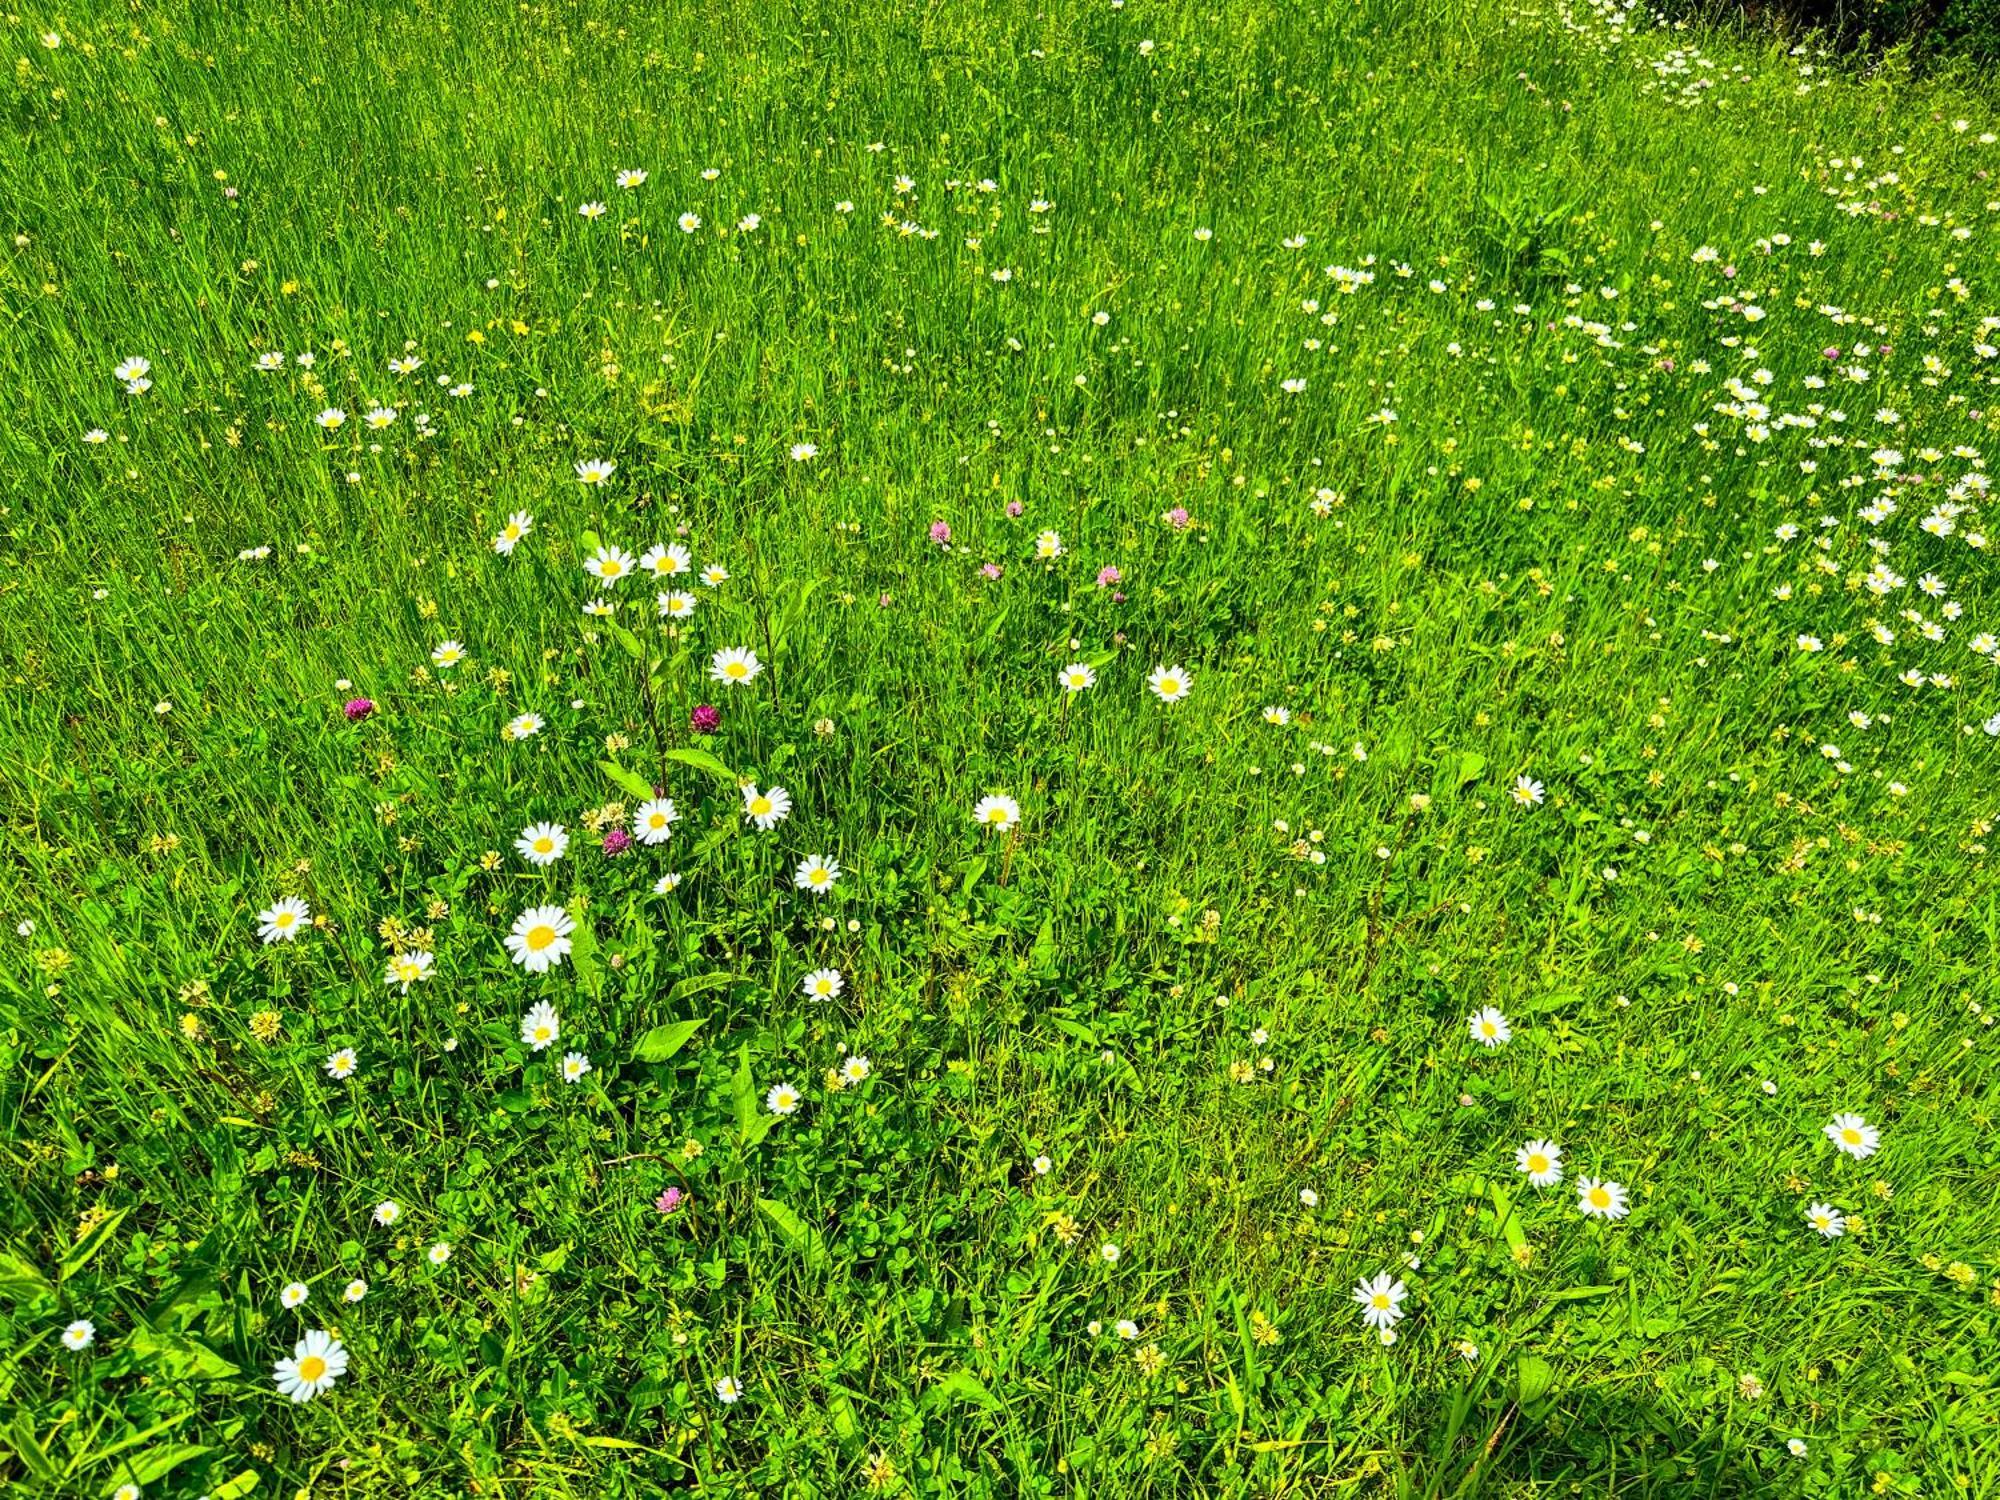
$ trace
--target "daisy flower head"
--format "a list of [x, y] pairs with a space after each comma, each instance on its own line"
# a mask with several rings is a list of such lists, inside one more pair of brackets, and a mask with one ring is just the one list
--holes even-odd
[[676, 872], [668, 872], [661, 875], [655, 882], [652, 888], [655, 895], [666, 895], [677, 889], [681, 882], [682, 876]]
[[558, 1014], [550, 1002], [538, 1001], [527, 1010], [520, 1024], [520, 1037], [533, 1051], [541, 1052], [559, 1040], [561, 1030]]
[[838, 1074], [844, 1086], [852, 1087], [865, 1081], [872, 1073], [872, 1066], [869, 1059], [865, 1055], [851, 1054], [841, 1064], [838, 1070]]
[[280, 1300], [283, 1307], [287, 1309], [295, 1309], [303, 1305], [308, 1300], [310, 1288], [302, 1282], [293, 1282], [286, 1285], [281, 1291]]
[[1625, 1217], [1629, 1212], [1628, 1194], [1626, 1188], [1616, 1182], [1585, 1177], [1578, 1180], [1578, 1211], [1586, 1217], [1613, 1220]]
[[991, 832], [1005, 833], [1014, 829], [1020, 821], [1020, 807], [1014, 799], [1004, 794], [992, 794], [981, 799], [973, 808], [973, 816], [976, 822]]
[[729, 580], [730, 574], [723, 565], [712, 563], [703, 567], [699, 576], [703, 585], [714, 589]]
[[525, 511], [518, 511], [510, 514], [507, 521], [495, 537], [492, 544], [494, 551], [503, 556], [510, 556], [519, 542], [531, 532], [534, 523], [532, 514]]
[[691, 552], [684, 545], [677, 543], [651, 545], [641, 556], [639, 565], [643, 571], [657, 578], [665, 578], [688, 572], [692, 566]]
[[1291, 712], [1287, 707], [1271, 705], [1264, 708], [1262, 712], [1262, 717], [1266, 723], [1276, 726], [1284, 726], [1289, 724], [1291, 720]]
[[843, 871], [834, 857], [815, 854], [807, 857], [799, 863], [794, 872], [794, 884], [798, 889], [822, 896], [831, 891]]
[[149, 374], [151, 367], [149, 359], [139, 356], [131, 356], [123, 360], [113, 370], [114, 377], [120, 381], [128, 384], [143, 379]]
[[1543, 784], [1524, 774], [1516, 778], [1508, 793], [1517, 805], [1525, 806], [1539, 806], [1545, 801], [1545, 788]]
[[364, 1299], [368, 1291], [368, 1284], [365, 1280], [357, 1278], [348, 1283], [343, 1290], [342, 1297], [343, 1301], [350, 1304], [358, 1303]]
[[326, 1073], [335, 1080], [344, 1080], [352, 1076], [358, 1067], [358, 1058], [356, 1050], [351, 1047], [339, 1049], [330, 1054], [323, 1065]]
[[1361, 1307], [1364, 1324], [1377, 1331], [1391, 1328], [1403, 1317], [1402, 1304], [1408, 1295], [1405, 1285], [1388, 1272], [1383, 1272], [1370, 1279], [1363, 1279], [1352, 1289], [1353, 1300]]
[[802, 1094], [795, 1086], [787, 1082], [782, 1082], [772, 1086], [767, 1093], [765, 1101], [768, 1111], [777, 1116], [788, 1116], [796, 1112], [802, 1101]]
[[394, 424], [399, 414], [394, 407], [378, 406], [368, 410], [363, 419], [370, 429], [380, 431]]
[[563, 856], [569, 844], [569, 836], [563, 825], [547, 822], [540, 822], [526, 826], [516, 840], [515, 847], [524, 860], [540, 869], [551, 866]]
[[600, 201], [590, 201], [579, 205], [578, 215], [588, 220], [594, 220], [603, 216], [606, 212], [606, 205]]
[[91, 1346], [94, 1341], [95, 1333], [94, 1323], [87, 1319], [78, 1319], [68, 1324], [62, 1332], [61, 1339], [64, 1346], [73, 1352], [79, 1352]]
[[626, 169], [618, 172], [615, 179], [617, 186], [622, 189], [631, 190], [641, 186], [648, 179], [648, 172], [643, 169]]
[[278, 1360], [273, 1370], [277, 1389], [295, 1403], [307, 1402], [332, 1387], [348, 1368], [349, 1356], [342, 1343], [324, 1330], [312, 1330], [298, 1341], [291, 1357]]
[[1533, 1139], [1517, 1149], [1515, 1161], [1517, 1170], [1527, 1176], [1531, 1184], [1537, 1187], [1546, 1187], [1559, 1183], [1562, 1178], [1561, 1150], [1557, 1144], [1545, 1139]]
[[635, 570], [635, 559], [615, 544], [600, 546], [584, 563], [585, 571], [604, 585], [614, 587]]
[[1835, 1114], [1830, 1123], [1823, 1127], [1823, 1134], [1841, 1151], [1859, 1161], [1874, 1155], [1880, 1145], [1879, 1128], [1868, 1124], [1861, 1115], [1850, 1113]]
[[307, 903], [296, 897], [285, 897], [258, 914], [258, 934], [265, 944], [294, 941], [301, 930], [310, 925], [311, 913]]
[[788, 451], [791, 461], [797, 463], [809, 462], [817, 456], [818, 452], [816, 445], [810, 442], [799, 442], [791, 445]]
[[802, 991], [807, 998], [815, 1000], [830, 1000], [839, 996], [845, 988], [844, 979], [839, 969], [823, 968], [808, 972], [802, 982]]
[[759, 830], [768, 832], [788, 816], [792, 805], [787, 789], [779, 785], [761, 790], [752, 783], [741, 787], [745, 820], [755, 824]]
[[1058, 682], [1064, 693], [1073, 695], [1090, 689], [1096, 682], [1096, 673], [1088, 664], [1077, 662], [1063, 667], [1058, 674]]
[[347, 416], [344, 410], [337, 407], [329, 407], [320, 411], [314, 419], [317, 425], [328, 431], [336, 430], [345, 423]]
[[1035, 554], [1038, 559], [1047, 560], [1054, 560], [1064, 555], [1065, 549], [1059, 532], [1051, 528], [1040, 531], [1035, 539]]
[[713, 656], [709, 675], [713, 681], [735, 686], [748, 686], [762, 670], [762, 664], [754, 652], [746, 647], [728, 647], [717, 651]]
[[449, 1242], [441, 1241], [430, 1246], [426, 1253], [426, 1259], [432, 1266], [442, 1266], [448, 1262], [453, 1252], [453, 1248]]
[[461, 642], [451, 639], [439, 643], [431, 653], [431, 660], [434, 666], [442, 670], [449, 670], [461, 664], [467, 657], [466, 649]]
[[1173, 703], [1185, 699], [1191, 691], [1191, 678], [1184, 668], [1177, 665], [1172, 667], [1159, 666], [1154, 669], [1147, 679], [1148, 687], [1164, 703]]
[[390, 1227], [400, 1218], [402, 1210], [397, 1202], [386, 1199], [376, 1205], [372, 1215], [373, 1222], [379, 1227]]
[[642, 844], [655, 845], [668, 841], [672, 826], [679, 816], [676, 806], [671, 798], [655, 798], [642, 803], [634, 814], [632, 829], [633, 836]]
[[1511, 1040], [1511, 1026], [1504, 1014], [1495, 1007], [1487, 1006], [1477, 1011], [1468, 1018], [1468, 1032], [1472, 1040], [1490, 1049], [1496, 1048]]
[[562, 1075], [564, 1083], [573, 1085], [581, 1081], [583, 1077], [591, 1071], [591, 1064], [586, 1054], [574, 1050], [565, 1054], [562, 1060]]
[[678, 227], [685, 234], [693, 234], [700, 229], [702, 222], [700, 216], [691, 211], [681, 213], [677, 220]]
[[434, 955], [427, 951], [418, 950], [394, 954], [385, 968], [384, 983], [391, 986], [399, 986], [406, 995], [414, 985], [431, 977], [434, 964]]
[[1813, 1203], [1806, 1209], [1806, 1219], [1809, 1227], [1822, 1237], [1830, 1239], [1843, 1236], [1846, 1229], [1846, 1217], [1832, 1205], [1821, 1203]]
[[687, 592], [679, 590], [659, 593], [656, 597], [657, 610], [660, 618], [682, 620], [690, 618], [695, 611], [698, 602], [696, 596]]
[[722, 1376], [715, 1381], [714, 1388], [717, 1399], [725, 1405], [733, 1405], [741, 1399], [743, 1392], [742, 1382], [732, 1376]]
[[505, 942], [514, 962], [533, 974], [541, 974], [563, 961], [571, 950], [570, 936], [576, 925], [565, 909], [554, 904], [528, 908], [517, 917]]
[[516, 741], [534, 737], [540, 733], [545, 726], [545, 722], [539, 714], [529, 712], [518, 715], [503, 727], [502, 738], [509, 741]]

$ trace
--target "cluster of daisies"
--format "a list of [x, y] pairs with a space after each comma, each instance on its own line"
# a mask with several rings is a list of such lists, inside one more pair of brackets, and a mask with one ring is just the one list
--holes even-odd
[[[1395, 1342], [1395, 1325], [1402, 1319], [1409, 1288], [1390, 1272], [1359, 1280], [1351, 1295], [1361, 1309], [1364, 1325], [1376, 1331], [1385, 1345]], [[1534, 1188], [1543, 1189], [1559, 1185], [1565, 1179], [1562, 1148], [1552, 1140], [1537, 1138], [1527, 1141], [1515, 1151], [1514, 1166]], [[1629, 1189], [1615, 1181], [1585, 1176], [1577, 1179], [1577, 1211], [1586, 1218], [1616, 1221], [1630, 1213]], [[1880, 1131], [1858, 1114], [1842, 1112], [1823, 1127], [1823, 1134], [1840, 1152], [1856, 1160], [1866, 1160], [1880, 1148]], [[1807, 1229], [1827, 1239], [1841, 1238], [1847, 1231], [1847, 1216], [1833, 1205], [1815, 1201], [1805, 1210]], [[1300, 1196], [1309, 1205], [1318, 1200], [1308, 1190]]]

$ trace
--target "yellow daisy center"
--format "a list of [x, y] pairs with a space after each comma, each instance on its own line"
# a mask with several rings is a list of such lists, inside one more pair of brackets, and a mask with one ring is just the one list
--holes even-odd
[[328, 1366], [324, 1359], [316, 1355], [309, 1355], [297, 1363], [297, 1373], [301, 1380], [309, 1383], [316, 1382], [325, 1376]]
[[1862, 1138], [1860, 1132], [1851, 1127], [1843, 1127], [1841, 1133], [1843, 1141], [1851, 1145], [1860, 1143]]
[[725, 668], [726, 674], [733, 678], [740, 678], [745, 675], [747, 668], [743, 662], [730, 662]]
[[1390, 1299], [1387, 1294], [1377, 1292], [1371, 1299], [1374, 1306], [1379, 1309], [1387, 1309], [1390, 1305]]
[[768, 797], [760, 796], [751, 801], [751, 810], [753, 814], [759, 816], [768, 815], [772, 810], [772, 802]]
[[553, 840], [545, 835], [534, 840], [534, 849], [539, 853], [550, 853], [553, 848]]
[[1601, 1187], [1590, 1189], [1589, 1198], [1593, 1206], [1600, 1207], [1608, 1206], [1611, 1197], [1608, 1191]]
[[554, 942], [557, 935], [552, 925], [543, 924], [531, 928], [525, 936], [525, 942], [529, 949], [539, 951], [548, 947]]
[[1528, 1165], [1531, 1172], [1540, 1173], [1547, 1171], [1549, 1164], [1547, 1158], [1540, 1154], [1531, 1154], [1528, 1160]]

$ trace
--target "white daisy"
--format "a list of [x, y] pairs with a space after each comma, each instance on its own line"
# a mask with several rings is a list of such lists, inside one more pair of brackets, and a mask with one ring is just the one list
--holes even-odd
[[840, 995], [845, 988], [844, 979], [839, 970], [831, 968], [823, 968], [808, 972], [802, 982], [802, 990], [807, 998], [817, 1000], [829, 1000]]
[[563, 825], [547, 822], [539, 822], [525, 827], [514, 843], [517, 851], [530, 865], [545, 868], [552, 865], [564, 855], [569, 843], [569, 836]]
[[1362, 1307], [1364, 1323], [1377, 1331], [1390, 1329], [1403, 1317], [1402, 1304], [1407, 1295], [1406, 1286], [1391, 1273], [1383, 1272], [1373, 1278], [1360, 1281], [1353, 1290], [1353, 1300]]
[[615, 545], [602, 545], [584, 563], [585, 571], [604, 585], [614, 587], [635, 570], [635, 563], [631, 555]]
[[1179, 665], [1172, 667], [1156, 667], [1147, 679], [1148, 686], [1162, 702], [1171, 703], [1185, 699], [1191, 691], [1191, 676]]
[[290, 1358], [280, 1359], [273, 1368], [277, 1389], [296, 1403], [304, 1403], [329, 1389], [348, 1368], [349, 1355], [339, 1340], [323, 1330], [312, 1330], [298, 1341]]
[[678, 543], [657, 544], [647, 549], [641, 556], [639, 564], [641, 570], [657, 578], [672, 577], [689, 571], [692, 565], [691, 553], [686, 547]]
[[572, 1051], [565, 1054], [562, 1060], [562, 1076], [565, 1084], [576, 1084], [592, 1069], [586, 1053]]
[[1867, 1159], [1879, 1149], [1880, 1141], [1879, 1128], [1869, 1125], [1859, 1114], [1844, 1113], [1835, 1115], [1832, 1121], [1823, 1128], [1823, 1133], [1841, 1151], [1857, 1160]]
[[265, 944], [294, 941], [300, 931], [310, 925], [311, 913], [307, 904], [298, 897], [285, 897], [258, 914], [258, 934]]
[[1096, 682], [1096, 674], [1090, 666], [1084, 663], [1078, 662], [1066, 666], [1058, 672], [1058, 683], [1067, 695], [1080, 693], [1094, 686]]
[[1004, 794], [993, 794], [982, 798], [973, 809], [974, 820], [990, 831], [1001, 833], [1010, 832], [1020, 821], [1020, 807], [1014, 799]]
[[518, 916], [505, 942], [514, 962], [533, 974], [541, 974], [562, 961], [571, 951], [570, 935], [574, 930], [574, 921], [561, 906], [543, 905], [527, 909]]
[[553, 1005], [546, 1001], [537, 1001], [524, 1015], [520, 1024], [520, 1039], [537, 1052], [543, 1051], [560, 1038], [559, 1017]]
[[671, 835], [671, 829], [679, 814], [671, 798], [657, 798], [641, 803], [634, 816], [632, 827], [633, 836], [640, 842], [647, 845], [656, 845], [667, 841]]
[[1628, 1193], [1623, 1186], [1615, 1182], [1584, 1177], [1578, 1181], [1578, 1211], [1587, 1217], [1616, 1220], [1629, 1214]]
[[788, 1116], [796, 1112], [802, 1101], [802, 1094], [791, 1083], [780, 1083], [775, 1085], [767, 1092], [765, 1103], [770, 1112], [779, 1116]]
[[769, 831], [788, 816], [792, 806], [788, 791], [780, 785], [760, 791], [753, 783], [741, 787], [745, 819], [753, 823], [762, 831]]
[[762, 670], [762, 665], [755, 653], [747, 647], [729, 647], [717, 651], [713, 656], [709, 676], [716, 682], [734, 686], [748, 686]]
[[1831, 1239], [1843, 1236], [1846, 1228], [1846, 1217], [1832, 1205], [1816, 1202], [1807, 1207], [1806, 1216], [1809, 1227], [1823, 1237]]
[[811, 855], [799, 863], [794, 873], [794, 884], [798, 888], [820, 896], [830, 892], [842, 872], [837, 860], [831, 856]]
[[1512, 1039], [1509, 1020], [1496, 1008], [1489, 1006], [1477, 1011], [1467, 1019], [1468, 1033], [1473, 1040], [1490, 1049], [1496, 1048]]
[[1561, 1148], [1555, 1143], [1541, 1138], [1529, 1141], [1516, 1151], [1516, 1166], [1535, 1187], [1547, 1187], [1560, 1182], [1562, 1178]]

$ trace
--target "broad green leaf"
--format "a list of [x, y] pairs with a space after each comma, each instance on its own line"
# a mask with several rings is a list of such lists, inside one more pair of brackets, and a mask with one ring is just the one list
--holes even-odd
[[827, 1255], [825, 1245], [817, 1230], [805, 1222], [786, 1205], [775, 1200], [759, 1198], [757, 1202], [758, 1209], [771, 1221], [786, 1244], [815, 1269], [825, 1266]]
[[261, 1476], [257, 1470], [246, 1470], [211, 1492], [207, 1500], [240, 1500], [257, 1489]]
[[1516, 1400], [1523, 1406], [1532, 1405], [1545, 1397], [1553, 1386], [1555, 1375], [1554, 1369], [1547, 1361], [1533, 1355], [1523, 1355], [1518, 1359], [1516, 1368], [1517, 1386]]
[[52, 1286], [40, 1270], [32, 1262], [12, 1251], [0, 1249], [0, 1296], [14, 1301], [23, 1300], [51, 1290]]
[[738, 775], [713, 754], [705, 750], [690, 747], [670, 749], [664, 752], [665, 758], [712, 776], [733, 786], [739, 781]]
[[73, 1247], [64, 1255], [60, 1267], [60, 1279], [66, 1281], [84, 1269], [110, 1239], [129, 1210], [118, 1210], [102, 1222], [82, 1241]]
[[676, 983], [669, 993], [668, 1000], [669, 1004], [676, 1004], [693, 996], [715, 989], [725, 987], [736, 980], [735, 974], [725, 971], [714, 971], [703, 975], [685, 977]]
[[179, 1465], [213, 1451], [209, 1446], [194, 1444], [169, 1444], [158, 1446], [141, 1453], [129, 1461], [118, 1465], [113, 1478], [107, 1482], [104, 1493], [108, 1496], [115, 1494], [118, 1488], [127, 1482], [139, 1485], [142, 1490], [162, 1479]]
[[705, 1023], [706, 1018], [696, 1018], [666, 1024], [651, 1029], [641, 1038], [634, 1049], [634, 1058], [639, 1061], [653, 1063], [665, 1062], [675, 1056]]
[[171, 1379], [218, 1380], [227, 1379], [240, 1373], [238, 1367], [213, 1350], [186, 1335], [158, 1330], [142, 1324], [135, 1327], [124, 1341], [125, 1351], [154, 1367], [149, 1373]]
[[609, 760], [601, 760], [597, 762], [599, 769], [617, 786], [641, 801], [650, 800], [654, 795], [652, 786], [637, 774]]
[[1003, 1404], [977, 1377], [966, 1371], [959, 1371], [943, 1378], [930, 1388], [929, 1397], [934, 1404], [956, 1399], [981, 1406], [991, 1411], [999, 1411]]

